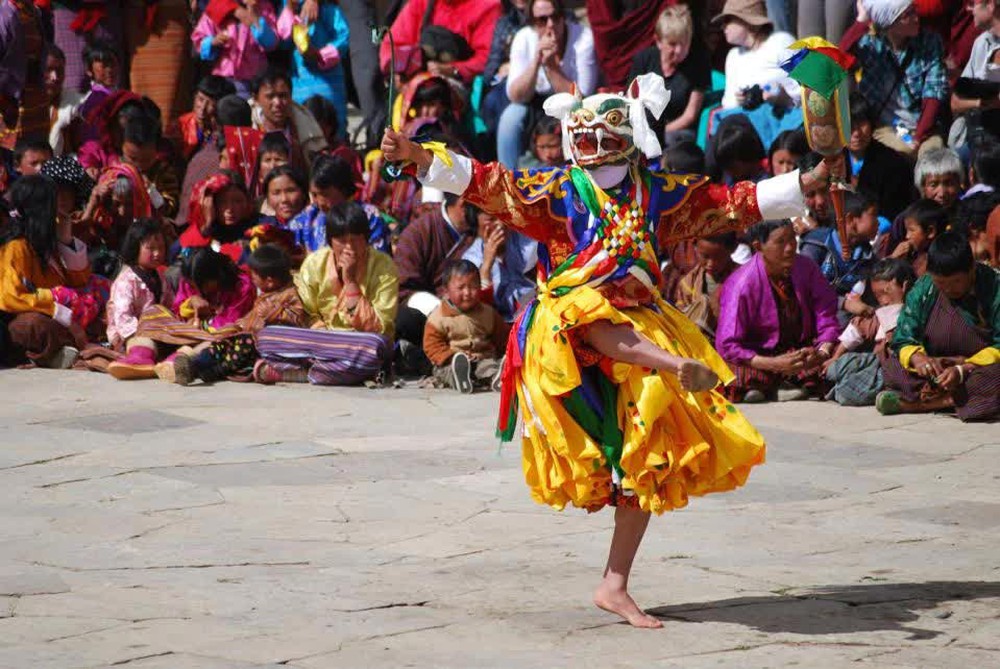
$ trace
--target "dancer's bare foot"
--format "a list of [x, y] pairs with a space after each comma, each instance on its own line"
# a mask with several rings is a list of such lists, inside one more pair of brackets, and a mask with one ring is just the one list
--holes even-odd
[[619, 615], [631, 625], [638, 628], [663, 628], [662, 622], [656, 618], [642, 611], [626, 590], [613, 589], [603, 584], [595, 592], [593, 598], [595, 605], [605, 611]]
[[710, 390], [717, 386], [719, 381], [718, 376], [703, 363], [696, 360], [686, 359], [679, 364], [677, 375], [682, 388], [690, 392], [698, 392]]

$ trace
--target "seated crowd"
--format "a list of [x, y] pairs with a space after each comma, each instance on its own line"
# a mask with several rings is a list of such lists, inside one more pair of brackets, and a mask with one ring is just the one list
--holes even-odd
[[[374, 10], [363, 16], [331, 0], [231, 0], [155, 5], [142, 18], [126, 10], [101, 13], [67, 3], [0, 2], [0, 365], [90, 369], [120, 380], [156, 379], [182, 384], [229, 381], [381, 385], [403, 377], [465, 392], [497, 387], [510, 323], [534, 295], [538, 245], [457, 196], [434, 191], [386, 164], [375, 147], [385, 126], [512, 169], [546, 169], [566, 164], [561, 128], [541, 107], [553, 92], [619, 90], [640, 73], [661, 74], [672, 97], [661, 118], [650, 120], [665, 147], [657, 169], [706, 174], [724, 185], [814, 168], [822, 158], [806, 142], [798, 84], [780, 67], [796, 37], [784, 3], [747, 0], [616, 2], [609, 0], [408, 0], [397, 5], [380, 46], [367, 44]], [[961, 420], [991, 420], [1000, 415], [1000, 0], [919, 4], [908, 0], [860, 0], [843, 27], [828, 18], [825, 31], [855, 58], [849, 142], [837, 160], [848, 188], [809, 191], [801, 216], [662, 248], [664, 297], [712, 338], [737, 377], [724, 391], [732, 401], [750, 403], [820, 398], [846, 405], [875, 405], [883, 414], [952, 410]], [[348, 133], [348, 104], [362, 109], [361, 133]], [[165, 50], [183, 57], [157, 62]]]

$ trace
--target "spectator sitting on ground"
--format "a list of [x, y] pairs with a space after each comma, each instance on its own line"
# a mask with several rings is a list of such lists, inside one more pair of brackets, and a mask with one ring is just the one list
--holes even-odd
[[467, 212], [467, 216], [475, 216], [478, 236], [461, 258], [478, 266], [482, 291], [485, 300], [489, 301], [507, 322], [513, 321], [518, 309], [529, 302], [534, 295], [536, 288], [534, 277], [538, 260], [538, 242], [502, 226], [496, 218], [471, 205], [467, 205], [471, 213]]
[[418, 348], [422, 345], [426, 317], [439, 303], [444, 291], [444, 268], [449, 261], [459, 259], [475, 240], [475, 222], [466, 215], [465, 204], [461, 197], [453, 194], [447, 194], [440, 206], [429, 209], [412, 220], [399, 237], [394, 256], [398, 268], [400, 281], [399, 294], [400, 303], [396, 323], [397, 339], [406, 341]]
[[887, 355], [887, 346], [891, 341], [906, 294], [914, 285], [916, 278], [911, 267], [904, 261], [896, 259], [882, 259], [872, 269], [870, 282], [877, 306], [869, 307], [866, 313], [854, 317], [840, 336], [838, 345], [832, 357], [823, 365], [826, 378], [833, 386], [826, 397], [846, 406], [869, 406], [874, 404], [878, 392], [882, 389], [883, 381], [881, 362]]
[[891, 346], [893, 354], [884, 360], [883, 369], [887, 390], [877, 396], [876, 407], [883, 414], [928, 412], [953, 409], [961, 421], [990, 420], [1000, 416], [1000, 273], [975, 262], [968, 241], [960, 234], [949, 232], [938, 236], [928, 251], [927, 274], [918, 280], [906, 299]]
[[[943, 142], [939, 116], [948, 94], [947, 74], [945, 69], [943, 44], [939, 36], [921, 28], [912, 0], [861, 0], [858, 4], [858, 20], [841, 39], [840, 48], [855, 55], [862, 72], [859, 87], [877, 120], [874, 138], [893, 149], [911, 156], [922, 150], [941, 147]], [[869, 18], [875, 30], [874, 34], [869, 34]]]
[[510, 68], [505, 91], [511, 103], [502, 112], [497, 129], [497, 154], [499, 162], [513, 170], [524, 148], [526, 130], [531, 122], [531, 116], [542, 114], [541, 106], [545, 99], [555, 93], [569, 92], [574, 84], [581, 95], [588, 96], [595, 91], [599, 74], [590, 29], [567, 17], [562, 0], [530, 0], [528, 4], [529, 25], [517, 32], [511, 46]]
[[735, 262], [732, 257], [738, 246], [738, 238], [735, 232], [722, 235], [698, 239], [695, 244], [698, 263], [689, 273], [682, 277], [672, 297], [673, 304], [704, 332], [709, 338], [714, 338], [720, 310], [720, 293], [724, 282], [740, 265]]
[[423, 348], [434, 368], [433, 377], [439, 385], [470, 394], [478, 387], [490, 387], [498, 391], [502, 360], [506, 348], [507, 324], [493, 307], [481, 301], [480, 270], [469, 260], [450, 261], [444, 270], [445, 296], [440, 305], [430, 314], [424, 333]]
[[374, 379], [388, 362], [398, 301], [398, 275], [390, 257], [368, 246], [368, 216], [357, 202], [345, 201], [331, 208], [327, 216], [328, 245], [309, 255], [294, 280], [300, 299], [313, 323], [311, 328], [269, 326], [259, 331], [256, 338], [257, 349], [262, 359], [254, 366], [253, 375], [258, 383], [305, 382], [322, 385], [353, 385]]
[[55, 185], [47, 177], [32, 175], [18, 180], [9, 192], [10, 206], [15, 214], [0, 232], [0, 296], [0, 312], [4, 313], [11, 346], [6, 364], [19, 364], [27, 360], [40, 367], [69, 368], [87, 342], [86, 328], [104, 307], [92, 301], [90, 309], [74, 308], [74, 301], [82, 307], [88, 302], [86, 290], [91, 275], [86, 246], [73, 236], [72, 221], [67, 218], [57, 218], [57, 198]]
[[831, 356], [840, 331], [837, 320], [837, 296], [812, 260], [796, 254], [795, 233], [789, 220], [758, 223], [750, 231], [756, 253], [748, 263], [734, 272], [723, 285], [715, 346], [737, 376], [724, 392], [731, 400], [756, 403], [774, 400], [782, 401], [803, 400], [815, 394], [823, 394], [822, 364]]
[[872, 244], [878, 233], [877, 203], [866, 195], [849, 191], [844, 193], [844, 206], [845, 226], [847, 231], [848, 259], [844, 260], [840, 237], [836, 227], [819, 227], [810, 231], [801, 238], [800, 253], [814, 261], [840, 297], [852, 293], [861, 296], [865, 291], [864, 279], [877, 258]]

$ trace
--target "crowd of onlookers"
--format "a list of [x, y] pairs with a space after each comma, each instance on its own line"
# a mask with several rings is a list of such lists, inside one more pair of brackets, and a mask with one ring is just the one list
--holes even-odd
[[[125, 379], [381, 384], [405, 376], [465, 391], [497, 385], [509, 323], [534, 294], [538, 244], [453, 195], [436, 192], [384, 163], [376, 147], [385, 126], [512, 169], [544, 169], [566, 165], [560, 123], [544, 114], [542, 103], [552, 93], [620, 91], [639, 73], [661, 74], [672, 97], [660, 118], [651, 120], [665, 150], [653, 169], [701, 173], [727, 185], [814, 167], [821, 158], [805, 141], [799, 84], [780, 66], [797, 38], [818, 34], [852, 55], [849, 144], [840, 158], [849, 188], [810, 190], [801, 217], [662, 248], [665, 296], [710, 336], [737, 376], [724, 392], [735, 402], [825, 398], [849, 405], [875, 405], [884, 413], [953, 409], [965, 421], [1000, 416], [1000, 51], [1000, 0], [709, 0], [399, 0], [387, 3], [353, 0], [0, 0], [0, 364], [85, 368]], [[838, 234], [834, 209], [843, 209], [846, 237]], [[349, 133], [348, 105], [361, 112]]]

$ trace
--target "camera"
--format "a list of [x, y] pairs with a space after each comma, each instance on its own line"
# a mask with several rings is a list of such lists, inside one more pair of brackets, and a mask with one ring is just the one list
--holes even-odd
[[759, 107], [764, 103], [763, 92], [761, 85], [755, 85], [741, 89], [741, 91], [745, 97], [742, 107], [748, 111], [753, 110]]

